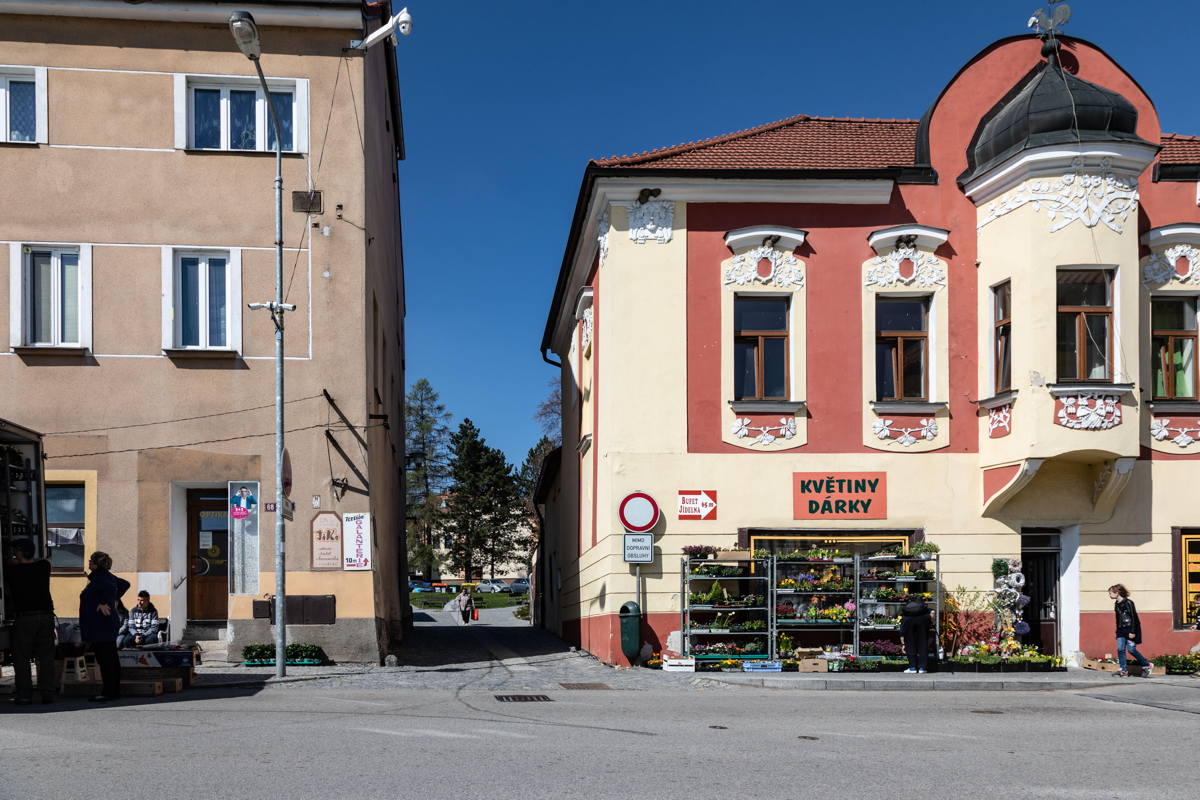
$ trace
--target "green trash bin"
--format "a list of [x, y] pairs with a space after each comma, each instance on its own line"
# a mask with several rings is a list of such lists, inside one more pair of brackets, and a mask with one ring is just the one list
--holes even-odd
[[622, 652], [631, 663], [637, 664], [641, 649], [641, 609], [637, 602], [629, 601], [622, 605], [619, 612], [621, 643]]

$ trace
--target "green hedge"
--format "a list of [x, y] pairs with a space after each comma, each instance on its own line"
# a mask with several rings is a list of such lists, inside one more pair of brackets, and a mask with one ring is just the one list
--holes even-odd
[[1169, 673], [1178, 674], [1188, 674], [1200, 672], [1200, 655], [1159, 655], [1150, 659], [1153, 664], [1162, 668]]

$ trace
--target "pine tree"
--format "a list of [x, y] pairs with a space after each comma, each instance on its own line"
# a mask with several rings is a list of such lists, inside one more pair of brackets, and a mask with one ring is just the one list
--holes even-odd
[[413, 458], [406, 475], [407, 507], [409, 511], [408, 534], [408, 564], [420, 567], [426, 579], [432, 579], [440, 564], [436, 545], [441, 519], [441, 498], [449, 487], [449, 421], [451, 417], [428, 380], [421, 378], [412, 385], [406, 399], [406, 451]]
[[451, 454], [450, 469], [452, 482], [443, 521], [450, 541], [449, 559], [452, 567], [470, 579], [487, 567], [494, 578], [496, 566], [514, 558], [520, 545], [521, 499], [512, 468], [500, 450], [488, 446], [477, 428], [469, 419], [465, 419], [456, 432], [451, 434]]

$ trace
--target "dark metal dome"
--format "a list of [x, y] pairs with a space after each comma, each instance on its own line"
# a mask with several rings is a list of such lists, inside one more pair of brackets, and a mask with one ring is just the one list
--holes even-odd
[[958, 180], [965, 183], [1024, 150], [1048, 145], [1081, 142], [1126, 141], [1149, 144], [1135, 134], [1138, 115], [1132, 103], [1117, 93], [1077, 77], [1062, 69], [1054, 49], [1050, 48], [1049, 60], [1040, 65], [1023, 86], [1018, 85], [987, 114], [968, 153], [968, 169]]

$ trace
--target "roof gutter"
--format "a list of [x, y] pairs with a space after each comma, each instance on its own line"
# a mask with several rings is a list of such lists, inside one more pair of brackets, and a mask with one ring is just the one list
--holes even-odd
[[568, 239], [541, 344], [542, 359], [555, 366], [562, 366], [546, 358], [546, 352], [552, 350], [552, 341], [558, 313], [564, 298], [590, 201], [597, 179], [614, 177], [675, 178], [690, 177], [723, 180], [776, 180], [780, 181], [812, 179], [843, 180], [861, 180], [886, 179], [901, 183], [933, 184], [937, 182], [937, 173], [931, 167], [905, 166], [865, 169], [701, 169], [644, 168], [623, 166], [605, 167], [589, 161], [581, 183]]
[[[232, 7], [230, 3], [200, 2], [161, 2], [133, 4], [108, 0], [58, 0], [52, 3], [41, 0], [0, 0], [0, 14], [13, 14], [91, 18], [123, 19], [145, 21], [227, 24]], [[362, 13], [359, 7], [334, 9], [295, 5], [265, 5], [249, 2], [236, 8], [250, 12], [259, 25], [273, 26], [362, 30]]]

